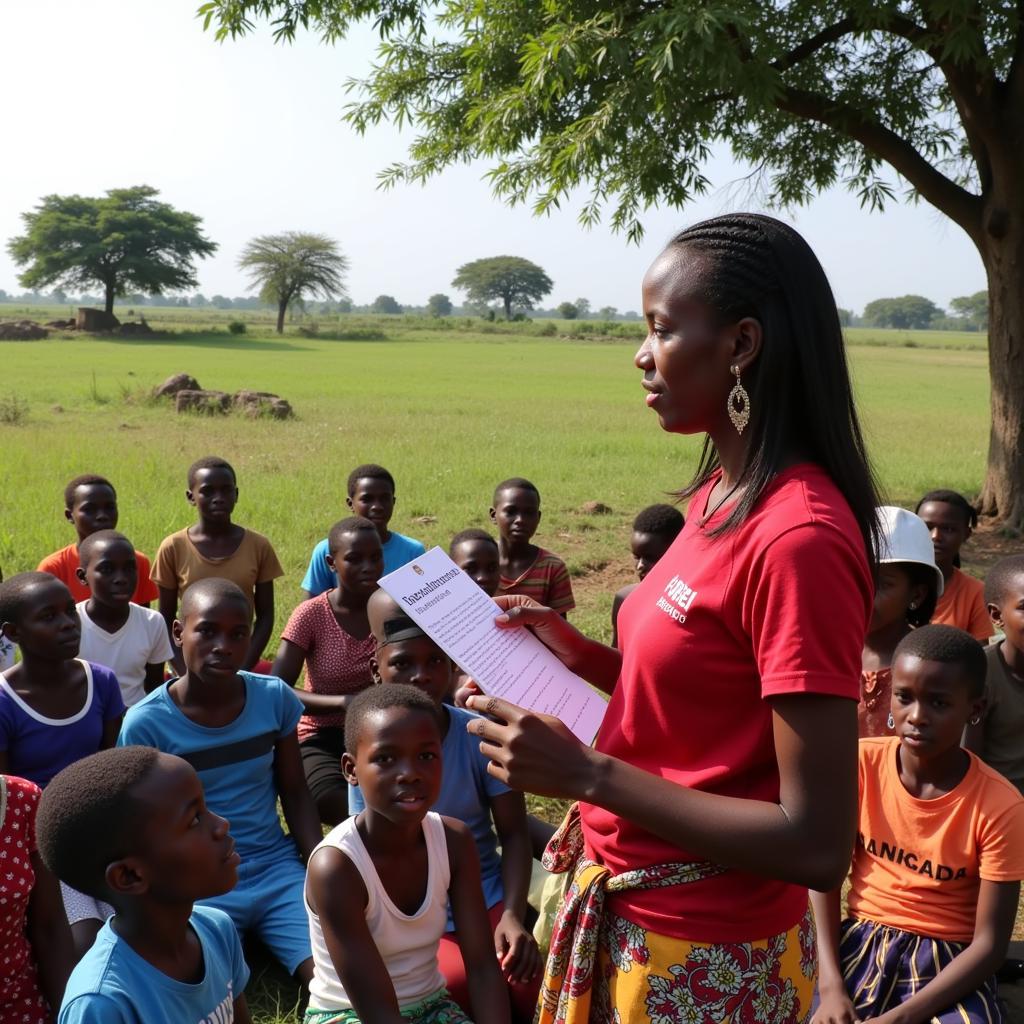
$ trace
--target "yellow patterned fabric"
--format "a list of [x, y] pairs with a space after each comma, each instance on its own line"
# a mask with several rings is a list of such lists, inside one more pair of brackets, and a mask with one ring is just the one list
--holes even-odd
[[687, 883], [723, 870], [706, 863], [660, 865], [613, 876], [606, 869], [584, 858], [575, 807], [545, 852], [544, 866], [553, 871], [573, 871], [554, 929], [537, 1015], [536, 1024], [802, 1024], [809, 1019], [816, 974], [813, 924], [810, 913], [789, 931], [758, 942], [705, 944], [652, 933], [604, 909], [604, 893], [632, 888], [648, 888]]

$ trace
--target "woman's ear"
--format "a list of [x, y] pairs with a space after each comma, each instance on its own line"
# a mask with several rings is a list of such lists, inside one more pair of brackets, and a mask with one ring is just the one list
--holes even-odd
[[916, 610], [922, 606], [927, 600], [929, 596], [929, 588], [926, 584], [921, 583], [911, 586], [909, 593], [910, 599], [909, 610]]
[[745, 317], [734, 324], [732, 328], [733, 340], [730, 366], [737, 366], [741, 375], [751, 368], [760, 355], [763, 341], [763, 334], [762, 327], [759, 321], [752, 317]]

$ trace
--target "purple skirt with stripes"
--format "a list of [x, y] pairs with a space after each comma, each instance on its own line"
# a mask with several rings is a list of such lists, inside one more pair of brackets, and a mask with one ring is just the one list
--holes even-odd
[[[872, 1019], [903, 1003], [927, 984], [965, 948], [966, 944], [930, 938], [874, 922], [845, 919], [841, 925], [840, 960], [846, 988], [860, 1020]], [[1003, 1017], [996, 998], [996, 980], [994, 976], [978, 989], [962, 997], [957, 1003], [930, 1018], [942, 1024], [1001, 1024]]]

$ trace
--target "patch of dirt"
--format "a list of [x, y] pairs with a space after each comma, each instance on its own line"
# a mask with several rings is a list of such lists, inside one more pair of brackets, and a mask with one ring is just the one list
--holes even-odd
[[983, 519], [962, 550], [961, 555], [964, 569], [981, 579], [993, 565], [1002, 558], [1024, 552], [1024, 538], [1009, 536], [991, 520]]

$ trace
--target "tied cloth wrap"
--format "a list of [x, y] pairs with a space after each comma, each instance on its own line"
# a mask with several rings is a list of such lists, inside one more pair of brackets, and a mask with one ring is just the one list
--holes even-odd
[[542, 988], [536, 1024], [589, 1024], [590, 1004], [607, 893], [659, 888], [692, 883], [723, 873], [727, 869], [707, 862], [676, 862], [644, 867], [614, 875], [606, 867], [586, 858], [578, 804], [573, 804], [564, 821], [550, 841], [542, 857], [542, 866], [552, 873], [571, 875], [554, 926]]

